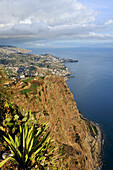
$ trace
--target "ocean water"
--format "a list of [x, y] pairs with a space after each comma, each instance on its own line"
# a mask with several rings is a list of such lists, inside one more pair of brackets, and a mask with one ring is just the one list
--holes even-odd
[[58, 57], [61, 57], [77, 59], [80, 61], [76, 63], [70, 63], [66, 64], [67, 66], [73, 74], [74, 78], [71, 78], [66, 82], [67, 84], [74, 96], [74, 98], [81, 113], [90, 120], [95, 122], [99, 124], [103, 132], [105, 141], [103, 151], [104, 149], [103, 161], [103, 165], [102, 169], [105, 170], [113, 170], [113, 48], [65, 48], [67, 49], [60, 48], [52, 49], [54, 48], [49, 49], [45, 49], [39, 48], [41, 49], [30, 49], [32, 50], [34, 54], [42, 54], [49, 53]]

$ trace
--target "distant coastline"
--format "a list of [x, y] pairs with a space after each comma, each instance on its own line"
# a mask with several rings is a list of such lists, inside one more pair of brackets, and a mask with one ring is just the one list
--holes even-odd
[[70, 77], [71, 73], [67, 67], [64, 65], [67, 63], [78, 62], [78, 60], [77, 59], [73, 59], [56, 57], [52, 55], [47, 53], [45, 54], [32, 54], [30, 50], [23, 49], [15, 47], [9, 46], [0, 46], [0, 65], [1, 65], [5, 68], [5, 72], [6, 72], [8, 76], [13, 78], [17, 77], [21, 78], [28, 77], [34, 76], [33, 77], [37, 76], [44, 77], [47, 75], [56, 75], [61, 77], [68, 78]]

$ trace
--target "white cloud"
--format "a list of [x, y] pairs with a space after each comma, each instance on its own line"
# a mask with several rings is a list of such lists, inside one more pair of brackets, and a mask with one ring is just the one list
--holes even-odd
[[37, 34], [41, 32], [42, 30], [47, 32], [47, 31], [51, 30], [53, 31], [55, 26], [63, 26], [62, 29], [66, 25], [70, 26], [70, 27], [76, 24], [83, 25], [83, 24], [87, 24], [95, 20], [95, 18], [96, 12], [85, 6], [84, 6], [76, 0], [47, 0], [36, 0], [18, 0], [1, 0], [0, 3], [0, 34], [2, 34], [2, 36], [6, 36], [6, 34], [16, 35], [25, 34], [26, 31], [26, 35], [30, 33], [33, 34]]
[[107, 20], [109, 21], [105, 22], [105, 25], [113, 24], [113, 20]]
[[96, 38], [107, 39], [113, 39], [113, 34], [101, 34], [93, 32], [90, 32], [87, 37], [93, 38], [92, 37]]
[[110, 33], [109, 36], [99, 33], [94, 33], [97, 32], [101, 32], [106, 27], [110, 24], [113, 23], [113, 20], [108, 20], [105, 24], [101, 25], [97, 25], [95, 24], [95, 20], [97, 13], [97, 12], [93, 10], [89, 7], [87, 7], [81, 3], [78, 2], [78, 0], [31, 0], [0, 0], [0, 38], [20, 38], [18, 37], [33, 39], [41, 40], [56, 39], [75, 39], [79, 37], [82, 38], [91, 38], [89, 37], [96, 38], [108, 38], [106, 37], [110, 38]]
[[28, 18], [24, 19], [26, 20], [20, 20], [20, 24], [31, 24], [32, 23], [30, 19]]
[[91, 37], [99, 38], [103, 38], [106, 37], [102, 34], [97, 33], [93, 32], [90, 32], [88, 36]]
[[9, 23], [7, 22], [13, 23], [17, 23], [21, 20], [27, 20], [25, 19], [29, 17], [29, 19], [33, 20], [44, 21], [48, 23], [50, 25], [63, 24], [68, 22], [69, 24], [78, 23], [85, 23], [89, 22], [94, 21], [96, 13], [97, 12], [95, 12], [89, 8], [84, 6], [76, 0], [47, 0], [49, 1], [45, 0], [21, 0], [1, 0], [0, 3], [0, 23]]

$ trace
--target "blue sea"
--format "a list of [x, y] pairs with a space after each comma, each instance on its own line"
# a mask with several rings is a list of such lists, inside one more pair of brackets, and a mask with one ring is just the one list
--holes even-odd
[[55, 56], [60, 57], [67, 58], [78, 59], [79, 62], [75, 63], [69, 63], [65, 65], [70, 69], [70, 70], [76, 78], [71, 78], [66, 82], [70, 90], [73, 94], [76, 102], [81, 113], [90, 120], [95, 122], [99, 124], [103, 132], [104, 136], [104, 146], [103, 165], [102, 169], [105, 170], [113, 170], [113, 48], [58, 48], [52, 49], [54, 48], [48, 49], [41, 48], [39, 49], [30, 49], [32, 50], [34, 54], [42, 54], [49, 53]]

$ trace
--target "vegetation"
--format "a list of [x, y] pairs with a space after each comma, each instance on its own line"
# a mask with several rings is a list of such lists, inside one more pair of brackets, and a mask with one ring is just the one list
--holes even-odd
[[34, 89], [36, 90], [37, 89], [37, 85], [35, 84], [31, 84], [31, 87], [29, 88]]
[[96, 126], [92, 124], [92, 126], [96, 135], [98, 135], [98, 132]]
[[94, 137], [98, 135], [98, 132], [96, 126], [89, 122], [89, 128], [92, 135], [93, 137], [94, 135]]
[[23, 94], [24, 94], [32, 92], [32, 90], [28, 89], [24, 89], [20, 91], [22, 95]]
[[4, 69], [1, 65], [0, 68], [0, 83], [3, 83], [5, 81], [6, 77], [5, 72], [4, 74]]
[[[34, 116], [30, 113], [26, 113], [23, 117], [22, 115], [20, 116], [15, 114], [15, 116], [10, 114], [11, 115], [6, 115], [5, 120], [0, 128], [3, 133], [4, 141], [6, 142], [9, 149], [11, 153], [9, 155], [5, 160], [0, 163], [0, 167], [2, 167], [6, 162], [10, 160], [11, 161], [20, 169], [25, 170], [35, 168], [40, 170], [48, 168], [50, 168], [54, 169], [53, 157], [54, 147], [52, 144], [53, 140], [52, 142], [49, 137], [48, 138], [50, 132], [47, 132], [47, 123], [41, 124], [39, 126], [39, 121], [38, 124]], [[16, 126], [14, 126], [12, 130], [12, 127], [14, 125]], [[8, 108], [8, 103], [7, 106]]]
[[[5, 166], [4, 164], [8, 162], [8, 161], [13, 162], [14, 165], [19, 169], [25, 170], [30, 169], [38, 169], [40, 170], [49, 168], [51, 169], [55, 169], [54, 165], [54, 161], [53, 154], [55, 150], [55, 148], [52, 143], [53, 143], [49, 136], [50, 132], [47, 127], [47, 123], [41, 123], [39, 122], [41, 121], [36, 119], [35, 115], [30, 112], [26, 112], [21, 108], [20, 108], [12, 102], [11, 103], [10, 96], [11, 94], [4, 88], [2, 84], [4, 81], [4, 79], [2, 79], [2, 83], [0, 85], [0, 137], [0, 145], [2, 145], [2, 151], [7, 153], [7, 155], [6, 159], [1, 162], [0, 163], [0, 167]], [[5, 75], [2, 69], [1, 72], [1, 76], [2, 74], [5, 78]], [[22, 91], [26, 93], [27, 92], [25, 91], [30, 89], [25, 89]], [[33, 86], [34, 88], [34, 83]]]
[[[19, 169], [54, 169], [54, 164], [51, 159], [54, 159], [53, 154], [57, 156], [58, 160], [55, 160], [55, 165], [57, 169], [96, 169], [99, 165], [98, 158], [100, 151], [99, 137], [98, 128], [93, 127], [93, 123], [89, 124], [90, 122], [86, 119], [81, 116], [78, 111], [72, 95], [63, 80], [64, 79], [54, 76], [48, 76], [43, 79], [39, 78], [33, 78], [28, 82], [19, 81], [14, 84], [11, 80], [5, 80], [0, 85], [0, 121], [1, 125], [0, 138], [0, 147], [1, 155], [7, 152], [7, 156], [3, 163], [1, 162], [2, 169], [6, 169], [8, 170], [11, 168], [14, 170]], [[43, 131], [39, 136], [37, 144], [38, 147], [37, 150], [41, 149], [38, 154], [32, 157], [33, 152], [31, 153], [35, 147], [35, 138], [39, 131]], [[54, 141], [54, 145], [59, 148], [54, 153], [54, 147], [51, 140], [49, 138], [49, 131], [51, 131], [51, 136]], [[28, 141], [28, 134], [32, 131], [34, 135], [31, 135]], [[25, 96], [20, 93], [21, 89], [25, 92]], [[49, 123], [48, 125], [40, 123], [48, 121]], [[29, 140], [33, 141], [33, 145], [29, 144]], [[23, 166], [22, 168], [19, 164], [20, 159]], [[23, 90], [28, 90], [32, 90], [32, 92], [26, 92]], [[26, 112], [26, 110], [31, 110], [32, 113]], [[8, 86], [8, 88], [4, 83], [10, 84]], [[29, 153], [28, 152], [30, 146], [32, 146]], [[9, 143], [8, 144], [9, 140], [14, 142]], [[42, 139], [42, 145], [39, 145]], [[41, 117], [41, 121], [37, 120]], [[17, 136], [19, 140], [17, 142]], [[8, 158], [11, 161], [7, 161]], [[2, 164], [6, 161], [6, 164]], [[29, 162], [29, 165], [25, 165]], [[23, 150], [24, 146], [26, 148]], [[43, 142], [45, 138], [45, 142]]]
[[24, 82], [28, 82], [32, 81], [33, 77], [31, 77], [29, 78], [24, 80]]
[[30, 72], [35, 71], [37, 71], [37, 68], [33, 66], [30, 66], [29, 68]]

